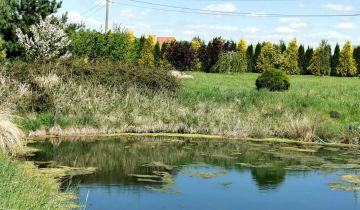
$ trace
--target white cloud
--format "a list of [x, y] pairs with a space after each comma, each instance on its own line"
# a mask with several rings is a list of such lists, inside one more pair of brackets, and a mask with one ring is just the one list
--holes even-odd
[[228, 3], [224, 4], [211, 4], [201, 9], [205, 10], [214, 11], [223, 12], [227, 13], [225, 12], [235, 12], [237, 11], [237, 7], [234, 4]]
[[84, 23], [87, 27], [94, 28], [99, 28], [102, 24], [103, 23], [93, 18], [86, 18], [80, 15], [79, 13], [75, 12], [69, 12], [68, 15], [69, 22], [74, 23]]
[[336, 31], [327, 31], [325, 32], [319, 32], [310, 34], [310, 37], [321, 37], [323, 39], [339, 39], [344, 38], [344, 35], [343, 35]]
[[335, 4], [329, 3], [322, 6], [324, 7], [324, 8], [332, 11], [341, 12], [350, 12], [355, 10], [355, 8], [351, 5], [339, 4]]
[[193, 30], [205, 30], [222, 31], [237, 31], [239, 27], [227, 25], [213, 25], [201, 24], [199, 25], [186, 25], [185, 28]]
[[135, 10], [132, 8], [129, 8], [121, 10], [120, 15], [121, 17], [135, 19], [142, 19], [152, 11], [151, 9], [142, 10], [142, 11]]
[[307, 26], [307, 23], [303, 22], [301, 19], [297, 18], [280, 18], [279, 21], [281, 23], [288, 24], [288, 27], [295, 29], [298, 28], [303, 28]]
[[277, 27], [275, 30], [275, 32], [280, 33], [286, 33], [286, 34], [294, 32], [294, 30], [292, 28], [288, 27]]
[[259, 32], [260, 30], [258, 28], [254, 27], [247, 27], [243, 29], [240, 31], [251, 34], [255, 34]]
[[341, 23], [340, 23], [336, 25], [335, 24], [335, 28], [340, 29], [355, 29], [355, 25], [351, 22], [343, 22]]

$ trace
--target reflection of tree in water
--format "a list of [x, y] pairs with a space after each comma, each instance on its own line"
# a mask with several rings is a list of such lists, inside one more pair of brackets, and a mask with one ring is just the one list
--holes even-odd
[[254, 168], [250, 170], [253, 178], [256, 182], [260, 190], [274, 190], [285, 180], [286, 172], [284, 169], [278, 168]]

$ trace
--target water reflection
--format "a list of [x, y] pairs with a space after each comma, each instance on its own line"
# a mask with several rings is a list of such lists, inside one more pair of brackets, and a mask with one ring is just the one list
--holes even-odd
[[[350, 163], [359, 159], [359, 154], [352, 149], [319, 147], [318, 145], [305, 145], [237, 140], [178, 139], [160, 138], [115, 138], [107, 139], [99, 138], [82, 140], [67, 140], [59, 139], [30, 145], [42, 150], [30, 160], [45, 162], [52, 161], [57, 165], [76, 167], [94, 167], [98, 169], [96, 173], [91, 175], [75, 177], [63, 181], [64, 189], [75, 186], [82, 202], [91, 194], [91, 209], [100, 208], [114, 202], [110, 209], [123, 208], [127, 202], [138, 202], [138, 206], [130, 209], [157, 209], [168, 206], [163, 209], [174, 209], [175, 204], [191, 209], [204, 209], [208, 205], [202, 201], [194, 201], [194, 197], [207, 197], [212, 204], [209, 208], [216, 209], [215, 201], [218, 196], [230, 203], [217, 209], [239, 209], [239, 198], [245, 207], [256, 209], [268, 209], [266, 205], [253, 208], [253, 204], [261, 197], [266, 204], [266, 199], [273, 199], [274, 209], [288, 209], [281, 206], [282, 198], [277, 196], [282, 196], [301, 207], [307, 206], [312, 209], [315, 205], [310, 205], [298, 198], [286, 194], [301, 193], [308, 199], [319, 195], [313, 195], [307, 190], [315, 186], [315, 192], [323, 196], [318, 198], [319, 202], [324, 202], [336, 196], [341, 205], [350, 198], [358, 200], [358, 191], [353, 192], [331, 191], [327, 185], [330, 182], [336, 180], [338, 175], [332, 171], [323, 174], [302, 170], [307, 167], [321, 170], [321, 165], [332, 163]], [[155, 176], [153, 171], [163, 171], [158, 168], [144, 167], [144, 163], [160, 163], [175, 168], [167, 171], [175, 181], [170, 186], [168, 182], [160, 183], [152, 183], [141, 181], [130, 174]], [[339, 205], [330, 204], [321, 203], [329, 209], [338, 209]], [[352, 206], [351, 202], [346, 204], [350, 209], [358, 209], [358, 205]], [[211, 174], [214, 170], [227, 173]], [[220, 183], [232, 183], [222, 188]], [[158, 192], [174, 192], [163, 195]], [[154, 206], [150, 208], [146, 207], [150, 202]], [[193, 207], [194, 203], [199, 203], [198, 208]], [[162, 191], [165, 185], [169, 185], [167, 189]], [[161, 203], [155, 203], [151, 198]], [[266, 198], [261, 194], [265, 192]], [[305, 209], [295, 207], [292, 209]], [[190, 173], [185, 171], [191, 169]]]

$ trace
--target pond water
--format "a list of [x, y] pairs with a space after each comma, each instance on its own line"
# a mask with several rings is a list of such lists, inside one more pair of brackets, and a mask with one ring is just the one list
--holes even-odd
[[[87, 209], [122, 209], [126, 210], [139, 209], [153, 210], [170, 209], [203, 209], [226, 210], [240, 209], [253, 210], [274, 209], [278, 210], [299, 209], [328, 209], [360, 209], [360, 190], [358, 185], [360, 177], [356, 176], [349, 176], [355, 179], [344, 179], [344, 175], [356, 175], [360, 169], [360, 151], [356, 148], [344, 148], [333, 146], [303, 145], [295, 143], [286, 143], [259, 141], [155, 138], [100, 138], [84, 140], [66, 140], [54, 139], [44, 142], [29, 145], [41, 149], [35, 156], [30, 158], [42, 167], [68, 166], [75, 167], [97, 167], [97, 173], [63, 179], [62, 186], [64, 190], [70, 190], [79, 195], [78, 201]], [[51, 164], [43, 164], [50, 161]]]

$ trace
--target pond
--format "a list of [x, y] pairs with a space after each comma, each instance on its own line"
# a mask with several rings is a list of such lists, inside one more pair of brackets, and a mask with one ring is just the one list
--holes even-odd
[[170, 209], [206, 209], [223, 210], [244, 209], [251, 210], [274, 209], [278, 210], [299, 209], [360, 209], [360, 178], [357, 174], [360, 169], [360, 150], [351, 147], [345, 148], [334, 145], [324, 146], [309, 144], [289, 143], [265, 141], [243, 140], [197, 139], [151, 137], [147, 138], [128, 137], [77, 139], [54, 139], [29, 145], [42, 150], [30, 159], [40, 167], [68, 166], [73, 167], [97, 167], [95, 174], [63, 178], [62, 183], [63, 190], [69, 190], [75, 192], [79, 197], [78, 201], [87, 209], [145, 209], [149, 210]]

